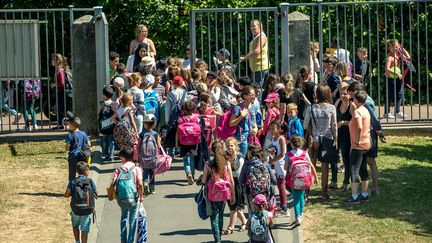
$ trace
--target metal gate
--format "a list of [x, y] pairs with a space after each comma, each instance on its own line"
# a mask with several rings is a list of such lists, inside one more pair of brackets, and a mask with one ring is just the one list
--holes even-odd
[[[432, 0], [403, 0], [348, 2], [325, 2], [318, 0], [314, 3], [283, 3], [277, 8], [219, 9], [208, 9], [190, 10], [190, 42], [192, 51], [196, 56], [205, 60], [211, 70], [216, 70], [213, 60], [215, 56], [214, 52], [222, 48], [228, 49], [231, 54], [230, 61], [236, 65], [238, 76], [250, 76], [246, 63], [239, 62], [240, 56], [249, 52], [247, 44], [251, 37], [247, 27], [250, 21], [256, 19], [262, 22], [267, 36], [271, 44], [269, 51], [271, 67], [270, 72], [281, 75], [280, 71], [289, 70], [291, 56], [290, 49], [296, 43], [290, 43], [289, 30], [292, 23], [288, 20], [287, 16], [296, 11], [309, 16], [309, 39], [303, 41], [319, 43], [319, 51], [317, 57], [321, 67], [317, 71], [319, 79], [323, 71], [321, 62], [325, 52], [340, 53], [343, 49], [348, 51], [350, 55], [346, 61], [351, 64], [352, 73], [360, 70], [355, 66], [357, 49], [362, 46], [368, 50], [367, 60], [370, 64], [370, 75], [365, 76], [362, 82], [366, 85], [368, 93], [375, 101], [377, 108], [377, 113], [385, 123], [405, 123], [420, 124], [424, 122], [430, 122], [432, 118], [431, 114], [430, 97], [431, 92], [429, 81], [432, 77], [432, 71], [429, 60], [432, 56], [429, 35], [432, 25], [428, 14], [432, 12]], [[400, 109], [405, 115], [401, 117], [383, 116], [387, 105], [394, 114], [394, 103], [398, 102], [397, 97], [392, 101], [391, 96], [398, 97], [399, 91], [393, 83], [396, 79], [387, 77], [385, 65], [388, 51], [386, 41], [390, 39], [397, 39], [410, 54], [412, 62], [416, 69], [408, 71], [404, 79]], [[336, 39], [336, 46], [332, 46], [332, 41]], [[405, 69], [407, 65], [403, 63], [401, 69]]]
[[[63, 118], [68, 111], [73, 112], [73, 97], [69, 88], [66, 76], [73, 77], [73, 68], [70, 64], [73, 57], [72, 48], [72, 27], [74, 20], [84, 15], [91, 15], [97, 18], [101, 15], [101, 7], [89, 8], [75, 8], [69, 5], [69, 8], [49, 9], [4, 9], [0, 10], [0, 111], [0, 133], [6, 133], [26, 131], [53, 131], [64, 130]], [[58, 80], [58, 62], [69, 67], [69, 71], [65, 72], [63, 86]], [[108, 34], [102, 30], [96, 33]]]

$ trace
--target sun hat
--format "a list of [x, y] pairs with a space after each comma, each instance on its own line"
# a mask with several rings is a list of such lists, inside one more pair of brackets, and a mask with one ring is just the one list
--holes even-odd
[[145, 66], [154, 65], [155, 63], [153, 58], [149, 56], [146, 56], [142, 58], [140, 64], [140, 66]]
[[344, 82], [341, 82], [339, 85], [339, 87], [341, 90], [347, 88], [349, 86], [348, 83]]
[[121, 77], [118, 77], [114, 78], [114, 79], [113, 83], [115, 87], [120, 88], [124, 87], [124, 79]]
[[277, 93], [273, 92], [271, 93], [270, 93], [264, 101], [267, 102], [278, 102], [279, 100], [279, 95]]
[[252, 202], [258, 205], [263, 205], [267, 204], [267, 200], [265, 196], [263, 194], [259, 194], [255, 196]]

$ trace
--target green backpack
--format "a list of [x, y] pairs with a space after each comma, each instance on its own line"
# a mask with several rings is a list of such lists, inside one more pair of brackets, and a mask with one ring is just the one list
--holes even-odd
[[135, 182], [135, 178], [133, 172], [135, 168], [135, 165], [128, 170], [124, 170], [121, 166], [119, 169], [120, 174], [118, 176], [116, 184], [116, 195], [117, 201], [125, 203], [134, 204], [136, 203], [137, 193], [137, 188]]

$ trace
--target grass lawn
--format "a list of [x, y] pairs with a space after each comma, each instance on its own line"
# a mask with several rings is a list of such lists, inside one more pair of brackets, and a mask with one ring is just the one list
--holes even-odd
[[72, 230], [70, 225], [69, 206], [69, 199], [64, 198], [63, 194], [65, 190], [67, 181], [67, 165], [66, 154], [64, 151], [64, 142], [60, 141], [54, 141], [33, 143], [35, 142], [4, 144], [0, 145], [0, 226], [0, 242], [73, 242]]
[[[305, 216], [303, 228], [305, 242], [432, 242], [432, 138], [418, 137], [387, 137], [387, 144], [380, 144], [379, 156], [377, 161], [380, 172], [379, 184], [380, 196], [371, 198], [367, 203], [354, 206], [346, 205], [342, 202], [350, 193], [331, 192], [332, 199], [325, 201], [318, 197], [321, 189], [313, 190], [310, 202], [305, 209]], [[339, 173], [338, 181], [340, 186], [343, 180], [343, 174]]]

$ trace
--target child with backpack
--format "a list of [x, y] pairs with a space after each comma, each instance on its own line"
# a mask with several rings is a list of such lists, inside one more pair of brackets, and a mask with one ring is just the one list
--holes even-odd
[[176, 147], [180, 147], [180, 156], [183, 157], [183, 163], [189, 186], [194, 183], [195, 168], [195, 158], [197, 155], [198, 144], [200, 144], [201, 140], [201, 127], [200, 118], [198, 115], [194, 114], [196, 110], [196, 105], [191, 101], [186, 101], [183, 105], [182, 109], [182, 113], [178, 119], [178, 123], [177, 132], [175, 138]]
[[235, 203], [236, 200], [234, 186], [234, 182], [230, 165], [225, 151], [224, 145], [221, 141], [216, 141], [212, 144], [211, 149], [214, 155], [214, 160], [205, 164], [203, 176], [201, 181], [203, 185], [208, 185], [208, 197], [211, 203], [212, 213], [210, 217], [212, 230], [214, 238], [214, 242], [221, 242], [221, 237], [223, 226], [223, 217], [225, 202], [229, 201], [231, 205]]
[[153, 86], [155, 82], [155, 77], [151, 74], [147, 74], [144, 79], [145, 83], [144, 96], [144, 106], [146, 114], [152, 114], [154, 115], [156, 119], [156, 123], [158, 122], [159, 114], [159, 99], [160, 101], [159, 95], [157, 91], [153, 89]]
[[293, 197], [293, 205], [295, 213], [295, 224], [300, 225], [302, 221], [302, 214], [304, 209], [305, 201], [305, 190], [309, 189], [313, 183], [318, 184], [318, 179], [316, 171], [306, 150], [302, 150], [305, 142], [304, 138], [297, 135], [294, 135], [290, 140], [292, 150], [288, 152], [287, 157], [287, 161], [285, 164], [285, 170], [287, 170], [287, 175], [286, 179], [287, 185], [291, 188], [291, 192]]
[[257, 194], [262, 194], [269, 198], [274, 194], [273, 192], [272, 185], [275, 185], [277, 180], [268, 163], [264, 162], [264, 155], [262, 149], [260, 145], [256, 143], [251, 143], [248, 147], [246, 157], [245, 156], [246, 163], [244, 164], [239, 177], [239, 183], [245, 186], [246, 201], [248, 204], [249, 212], [253, 210], [252, 200]]
[[295, 135], [299, 136], [304, 137], [304, 131], [303, 126], [300, 119], [299, 119], [297, 115], [298, 113], [298, 108], [296, 104], [294, 103], [289, 103], [286, 108], [288, 117], [287, 123], [288, 125], [288, 129], [287, 138], [289, 139]]
[[[120, 157], [122, 164], [119, 168], [115, 169], [108, 195], [109, 195], [108, 199], [113, 201], [112, 192], [115, 191], [115, 197], [121, 209], [121, 217], [120, 221], [121, 233], [121, 242], [130, 243], [134, 243], [137, 223], [137, 215], [140, 203], [143, 199], [142, 170], [134, 165], [136, 164], [132, 162], [133, 158], [133, 152], [122, 150], [120, 152]], [[127, 222], [129, 222], [129, 226], [127, 226]]]
[[140, 136], [141, 142], [139, 159], [140, 157], [141, 166], [143, 169], [143, 174], [144, 194], [155, 194], [155, 174], [154, 169], [156, 169], [158, 160], [158, 149], [161, 148], [161, 139], [157, 131], [154, 130], [156, 126], [156, 117], [152, 114], [146, 114], [144, 117], [144, 125], [143, 130]]
[[127, 92], [128, 93], [132, 94], [133, 98], [133, 104], [135, 107], [134, 116], [137, 130], [136, 130], [138, 134], [141, 133], [143, 125], [143, 117], [146, 112], [145, 110], [144, 103], [145, 99], [144, 98], [144, 93], [142, 89], [140, 89], [141, 81], [141, 77], [139, 73], [133, 73], [128, 76], [129, 83], [129, 87], [130, 87]]
[[[71, 210], [71, 222], [73, 230], [74, 238], [76, 243], [87, 243], [88, 234], [90, 230], [91, 220], [91, 215], [93, 214], [95, 205], [95, 200], [98, 195], [95, 183], [91, 178], [88, 178], [89, 171], [89, 167], [87, 163], [82, 161], [77, 163], [76, 170], [79, 176], [73, 180], [69, 182], [65, 194], [66, 198], [72, 197], [70, 202]], [[81, 231], [81, 237], [79, 236]]]
[[274, 120], [271, 124], [269, 128], [269, 141], [266, 143], [270, 145], [269, 150], [270, 155], [269, 158], [269, 164], [273, 165], [276, 173], [277, 181], [277, 185], [279, 192], [280, 206], [284, 215], [288, 216], [289, 214], [287, 203], [287, 198], [285, 182], [286, 172], [284, 168], [285, 163], [286, 147], [286, 142], [285, 138], [281, 133], [281, 124], [279, 120]]
[[121, 96], [120, 101], [121, 106], [117, 109], [115, 114], [113, 115], [112, 120], [117, 123], [113, 130], [114, 138], [116, 142], [120, 149], [131, 151], [134, 150], [134, 145], [137, 139], [137, 126], [136, 126], [134, 113], [132, 107], [132, 103], [133, 99], [132, 94], [126, 93]]
[[[36, 130], [39, 128], [36, 124], [36, 113], [34, 108], [35, 102], [40, 97], [41, 87], [41, 81], [39, 80], [25, 80], [24, 83], [24, 93], [25, 103], [24, 110], [25, 130], [28, 131]], [[29, 113], [30, 113], [32, 121], [32, 124], [30, 125], [28, 117]]]
[[270, 212], [266, 210], [267, 206], [267, 198], [263, 194], [259, 194], [254, 197], [252, 201], [254, 205], [255, 210], [251, 214], [247, 223], [248, 235], [250, 239], [249, 242], [252, 243], [270, 243], [272, 242], [270, 230], [270, 227], [273, 227], [274, 223], [273, 217], [271, 216]]
[[106, 86], [103, 90], [103, 96], [104, 100], [101, 104], [101, 108], [100, 108], [98, 120], [100, 133], [103, 135], [102, 140], [102, 158], [105, 160], [111, 160], [114, 158], [115, 146], [113, 132], [115, 125], [115, 123], [111, 120], [115, 113], [115, 109], [116, 105], [112, 98], [114, 91], [111, 86]]
[[264, 101], [266, 102], [267, 106], [267, 111], [266, 116], [264, 121], [263, 134], [265, 136], [267, 135], [270, 128], [270, 124], [275, 120], [279, 119], [279, 113], [280, 115], [279, 106], [279, 95], [275, 92], [268, 94], [266, 99]]
[[246, 226], [247, 220], [243, 212], [245, 202], [244, 187], [239, 182], [238, 178], [242, 169], [244, 162], [244, 157], [239, 153], [238, 141], [233, 137], [229, 137], [225, 142], [227, 154], [228, 161], [230, 162], [231, 170], [233, 175], [234, 185], [234, 189], [236, 197], [235, 204], [229, 205], [230, 211], [230, 221], [228, 226], [226, 230], [222, 232], [223, 235], [227, 235], [232, 234], [234, 230], [234, 226], [238, 217], [242, 223], [238, 231], [242, 232], [246, 230]]
[[79, 126], [81, 125], [81, 121], [79, 117], [75, 117], [70, 120], [69, 127], [70, 132], [66, 139], [66, 151], [69, 151], [68, 158], [68, 178], [71, 182], [76, 176], [76, 166], [78, 162], [83, 161], [87, 162], [87, 158], [83, 158], [82, 151], [91, 146], [88, 135], [84, 132], [79, 130]]

